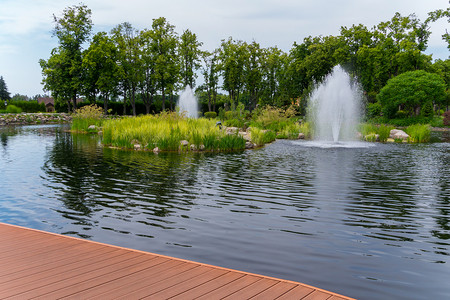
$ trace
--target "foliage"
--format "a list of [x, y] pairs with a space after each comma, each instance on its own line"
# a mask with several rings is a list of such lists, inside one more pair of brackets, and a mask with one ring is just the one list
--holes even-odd
[[37, 101], [29, 100], [31, 101], [14, 101], [10, 102], [12, 103], [16, 106], [22, 109], [23, 112], [32, 113], [44, 112], [46, 111], [45, 106], [42, 102], [40, 105]]
[[439, 75], [425, 72], [426, 71], [418, 70], [404, 73], [389, 80], [386, 86], [381, 89], [377, 97], [378, 100], [383, 107], [383, 115], [388, 118], [392, 118], [399, 109], [407, 111], [410, 116], [415, 115], [418, 110], [428, 101], [433, 101], [434, 104], [442, 104], [445, 100], [445, 83]]
[[[84, 106], [76, 110], [73, 116], [71, 127], [72, 131], [89, 132], [89, 126], [94, 125], [99, 128], [102, 124], [103, 109], [94, 104], [90, 105]], [[98, 131], [97, 128], [94, 132]]]
[[50, 58], [46, 61], [41, 59], [40, 63], [42, 70], [44, 88], [52, 93], [57, 100], [62, 99], [68, 100], [72, 99], [73, 107], [76, 108], [76, 100], [82, 89], [82, 77], [83, 72], [82, 65], [82, 45], [88, 41], [92, 29], [91, 10], [85, 5], [81, 4], [78, 6], [74, 6], [64, 9], [62, 17], [53, 16], [55, 24], [54, 35], [58, 38], [59, 46], [53, 49]]
[[367, 141], [373, 142], [376, 141], [376, 135], [378, 135], [378, 141], [382, 142], [386, 142], [390, 135], [390, 131], [395, 128], [394, 127], [390, 125], [385, 125], [383, 124], [379, 126], [374, 125], [374, 124], [367, 123], [363, 123], [359, 125], [359, 131], [364, 139]]
[[8, 91], [8, 89], [6, 84], [3, 78], [3, 76], [0, 76], [0, 100], [7, 100], [11, 99], [10, 94]]
[[9, 113], [13, 113], [15, 114], [23, 112], [21, 108], [14, 105], [11, 105], [11, 104], [6, 107], [6, 111], [4, 112]]
[[[55, 34], [60, 44], [53, 49], [49, 59], [40, 61], [45, 89], [51, 92], [56, 101], [56, 105], [75, 105], [75, 99], [81, 94], [92, 103], [102, 100], [105, 113], [110, 105], [117, 114], [117, 105], [110, 99], [119, 96], [123, 115], [131, 108], [133, 115], [139, 114], [142, 103], [145, 109], [143, 113], [158, 112], [174, 105], [177, 92], [188, 83], [193, 88], [199, 68], [205, 83], [198, 87], [196, 93], [203, 93], [203, 111], [216, 111], [224, 121], [220, 108], [234, 111], [241, 102], [248, 111], [256, 110], [267, 105], [282, 108], [295, 103], [299, 112], [304, 113], [307, 105], [306, 97], [315, 83], [320, 81], [339, 63], [353, 76], [358, 78], [370, 103], [367, 108], [367, 118], [379, 117], [381, 111], [385, 117], [393, 118], [399, 109], [405, 111], [408, 116], [418, 113], [426, 101], [418, 100], [424, 94], [430, 96], [434, 108], [440, 109], [450, 104], [450, 95], [442, 99], [438, 94], [429, 94], [429, 88], [416, 84], [417, 91], [411, 91], [410, 98], [401, 97], [385, 101], [380, 104], [375, 104], [375, 97], [388, 82], [407, 72], [420, 70], [430, 72], [441, 78], [449, 95], [450, 79], [450, 60], [437, 60], [432, 64], [430, 55], [425, 54], [431, 32], [430, 25], [441, 18], [449, 18], [450, 10], [440, 9], [429, 13], [426, 21], [420, 21], [415, 14], [404, 16], [397, 13], [389, 20], [380, 23], [370, 29], [361, 24], [341, 28], [339, 36], [308, 36], [300, 43], [295, 43], [287, 53], [275, 47], [263, 47], [256, 41], [248, 42], [229, 38], [223, 40], [218, 48], [210, 52], [202, 51], [202, 44], [188, 28], [178, 35], [174, 27], [163, 17], [154, 19], [150, 29], [138, 30], [127, 22], [117, 25], [110, 33], [100, 32], [94, 35], [93, 40], [89, 43], [92, 28], [91, 11], [83, 4], [66, 8], [60, 18], [55, 17]], [[245, 123], [246, 116], [228, 116]], [[227, 96], [217, 93], [220, 88], [227, 92]], [[446, 42], [450, 41], [448, 33], [442, 35]]]
[[162, 113], [158, 115], [150, 115], [112, 120], [108, 120], [103, 123], [103, 144], [119, 147], [132, 148], [135, 143], [139, 144], [145, 148], [151, 150], [156, 147], [163, 151], [176, 151], [180, 150], [180, 144], [182, 140], [187, 140], [189, 144], [194, 145], [198, 148], [203, 145], [207, 151], [219, 150], [223, 151], [245, 149], [245, 141], [240, 135], [228, 135], [217, 127], [215, 120], [205, 119], [189, 119], [174, 113]]
[[209, 111], [211, 112], [206, 112], [204, 113], [204, 117], [208, 119], [215, 119], [217, 117], [217, 113], [215, 112], [213, 112]]
[[254, 127], [252, 127], [250, 132], [251, 136], [251, 141], [258, 146], [261, 146], [267, 143], [273, 142], [276, 138], [276, 133], [270, 130], [264, 130]]
[[416, 143], [420, 143], [429, 142], [430, 140], [431, 133], [431, 129], [429, 125], [417, 124], [409, 126], [406, 129], [406, 133], [410, 136], [408, 140], [409, 142]]
[[372, 118], [377, 117], [381, 115], [382, 109], [381, 104], [378, 102], [374, 103], [368, 103], [367, 106], [367, 116], [368, 118]]
[[433, 104], [431, 100], [427, 100], [429, 101], [426, 101], [421, 110], [421, 115], [424, 117], [428, 118], [433, 116], [434, 114]]

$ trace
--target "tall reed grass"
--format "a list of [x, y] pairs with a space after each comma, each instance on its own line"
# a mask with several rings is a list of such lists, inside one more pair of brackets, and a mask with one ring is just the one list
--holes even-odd
[[406, 132], [410, 137], [408, 138], [408, 142], [416, 143], [420, 143], [429, 142], [431, 137], [431, 129], [429, 125], [417, 124], [413, 125], [411, 125], [407, 127]]
[[212, 119], [189, 119], [174, 113], [162, 113], [159, 115], [149, 115], [104, 121], [103, 126], [103, 144], [108, 145], [125, 148], [132, 148], [136, 143], [147, 149], [153, 149], [157, 147], [162, 151], [171, 151], [186, 150], [191, 149], [180, 149], [181, 141], [186, 140], [191, 145], [195, 145], [198, 150], [202, 144], [207, 151], [224, 151], [245, 149], [245, 140], [240, 136], [228, 135], [216, 126], [216, 121]]

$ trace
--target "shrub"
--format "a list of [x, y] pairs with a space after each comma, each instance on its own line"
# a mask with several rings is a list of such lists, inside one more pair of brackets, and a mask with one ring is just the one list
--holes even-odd
[[6, 113], [21, 113], [22, 111], [22, 109], [14, 105], [8, 105], [6, 109]]
[[[73, 116], [71, 128], [73, 131], [89, 132], [89, 126], [94, 125], [99, 128], [102, 124], [103, 109], [94, 104], [90, 105], [84, 106], [79, 109], [77, 109]], [[98, 130], [94, 130], [95, 132]]]
[[427, 101], [434, 100], [437, 105], [444, 104], [446, 97], [446, 89], [444, 80], [438, 74], [430, 73], [420, 70], [403, 73], [393, 78], [389, 79], [386, 85], [382, 88], [377, 96], [377, 99], [383, 107], [383, 113], [385, 117], [391, 118], [397, 111], [400, 106], [406, 111], [413, 112], [418, 105], [423, 107]]
[[217, 113], [215, 112], [205, 112], [204, 115], [205, 118], [210, 119], [215, 119], [217, 117]]
[[251, 141], [255, 144], [259, 146], [261, 146], [267, 143], [269, 143], [275, 140], [276, 138], [276, 133], [272, 131], [268, 130], [262, 130], [258, 128], [252, 127], [251, 130]]
[[16, 106], [22, 109], [23, 112], [31, 113], [44, 112], [46, 111], [44, 103], [39, 104], [37, 101], [25, 101], [19, 100], [21, 101], [13, 101], [12, 103]]
[[423, 106], [421, 110], [421, 114], [422, 116], [427, 118], [432, 117], [434, 113], [433, 104], [431, 100], [428, 100]]
[[368, 118], [372, 118], [377, 117], [381, 115], [382, 109], [381, 104], [378, 102], [374, 103], [369, 103], [367, 106], [367, 116]]
[[378, 129], [379, 141], [382, 142], [386, 142], [390, 135], [390, 131], [395, 128], [392, 126], [380, 125]]
[[429, 125], [417, 124], [415, 124], [407, 127], [406, 132], [410, 136], [408, 140], [409, 142], [418, 143], [429, 142], [430, 140], [431, 130]]

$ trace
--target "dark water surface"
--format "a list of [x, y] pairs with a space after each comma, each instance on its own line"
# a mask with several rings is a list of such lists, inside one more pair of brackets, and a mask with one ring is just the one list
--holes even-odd
[[30, 126], [0, 129], [0, 221], [24, 226], [226, 267], [298, 281], [361, 299], [450, 299], [450, 143], [416, 144], [379, 144], [366, 148], [337, 148], [323, 149], [309, 146], [305, 142], [279, 141], [259, 150], [228, 154], [190, 154], [137, 152], [102, 149], [97, 138], [64, 133], [62, 126]]

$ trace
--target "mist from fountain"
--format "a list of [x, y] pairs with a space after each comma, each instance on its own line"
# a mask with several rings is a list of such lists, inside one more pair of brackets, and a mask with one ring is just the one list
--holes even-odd
[[185, 113], [187, 117], [192, 118], [198, 118], [198, 101], [191, 88], [188, 84], [182, 92], [181, 93], [178, 102], [178, 106], [180, 110], [180, 113]]
[[355, 80], [352, 80], [347, 72], [340, 66], [335, 66], [330, 74], [326, 76], [323, 82], [317, 86], [310, 96], [308, 108], [308, 119], [312, 124], [315, 141], [332, 142], [334, 143], [352, 141], [356, 141], [356, 127], [360, 119], [362, 96], [361, 90]]

